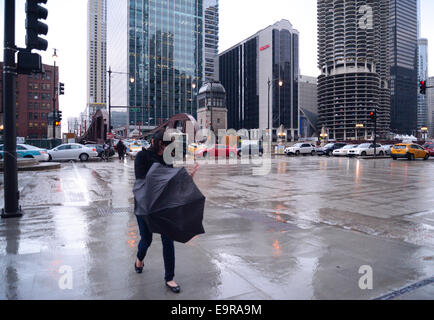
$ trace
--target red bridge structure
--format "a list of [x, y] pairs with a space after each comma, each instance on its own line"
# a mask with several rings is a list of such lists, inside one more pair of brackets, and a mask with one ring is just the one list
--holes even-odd
[[[83, 144], [102, 144], [107, 141], [108, 127], [108, 112], [101, 109], [96, 111], [92, 118], [92, 122], [84, 135], [78, 138], [78, 143]], [[194, 129], [194, 133], [195, 135], [200, 128], [195, 118], [188, 114], [177, 114], [161, 125], [141, 135], [138, 139], [146, 139], [153, 135], [156, 132], [162, 129], [174, 129], [186, 134], [187, 133], [187, 123], [191, 122], [190, 126]], [[125, 139], [125, 137], [114, 135], [115, 138], [121, 139]]]

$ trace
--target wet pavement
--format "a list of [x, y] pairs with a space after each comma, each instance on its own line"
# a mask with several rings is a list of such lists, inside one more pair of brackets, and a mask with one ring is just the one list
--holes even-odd
[[[434, 161], [417, 161], [367, 160], [306, 157], [294, 158], [278, 157], [271, 160], [271, 169], [262, 176], [255, 175], [251, 164], [214, 164], [202, 163], [195, 180], [207, 199], [204, 225], [207, 232], [186, 245], [176, 244], [176, 280], [183, 288], [181, 295], [174, 295], [165, 288], [161, 241], [157, 235], [145, 261], [144, 273], [138, 276], [133, 268], [139, 237], [133, 207], [134, 170], [131, 161], [126, 163], [114, 162], [63, 163], [61, 169], [56, 171], [19, 173], [21, 203], [26, 214], [22, 219], [0, 220], [0, 299], [179, 299], [192, 300], [215, 299], [373, 299], [381, 297], [391, 299], [434, 299]], [[369, 266], [373, 273], [372, 289], [362, 290], [359, 285], [361, 266]], [[3, 203], [3, 184], [0, 184], [0, 203]]]

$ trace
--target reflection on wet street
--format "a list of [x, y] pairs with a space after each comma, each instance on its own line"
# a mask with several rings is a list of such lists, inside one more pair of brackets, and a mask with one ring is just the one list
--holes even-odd
[[[140, 237], [133, 212], [134, 167], [132, 162], [121, 163], [116, 160], [109, 163], [64, 163], [59, 171], [19, 173], [20, 202], [26, 214], [21, 220], [0, 220], [0, 299], [314, 299], [373, 299], [434, 277], [434, 161], [416, 161], [366, 160], [308, 157], [292, 158], [281, 157], [271, 160], [271, 169], [263, 176], [255, 175], [251, 164], [214, 164], [202, 163], [195, 180], [207, 199], [204, 225], [207, 233], [196, 238], [186, 245], [176, 244], [176, 280], [182, 285], [183, 293], [176, 297], [164, 288], [164, 272], [160, 239], [156, 236], [146, 259], [144, 274], [138, 275], [134, 272], [133, 263]], [[434, 298], [434, 281], [428, 281], [426, 285], [417, 287], [396, 298], [425, 299]], [[363, 290], [359, 288], [360, 266], [371, 266], [373, 271], [373, 290]], [[73, 288], [63, 287], [70, 279]], [[3, 204], [3, 187], [1, 183], [0, 197]]]

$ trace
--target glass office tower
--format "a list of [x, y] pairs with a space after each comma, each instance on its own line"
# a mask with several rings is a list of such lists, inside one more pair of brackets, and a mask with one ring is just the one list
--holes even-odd
[[418, 84], [417, 57], [418, 35], [418, 4], [417, 0], [390, 0], [390, 22], [391, 38], [390, 42], [391, 64], [391, 131], [403, 134], [413, 134], [417, 127], [417, 96]]
[[219, 56], [219, 67], [220, 81], [227, 91], [228, 124], [229, 128], [238, 129], [271, 129], [275, 135], [282, 125], [286, 131], [288, 141], [297, 140], [299, 135], [299, 33], [288, 20], [281, 20], [223, 52]]
[[[112, 84], [113, 106], [117, 103], [126, 104], [131, 107], [129, 111], [129, 126], [157, 126], [163, 123], [175, 114], [186, 113], [196, 116], [196, 101], [193, 88], [200, 88], [202, 83], [203, 63], [203, 13], [202, 0], [108, 0], [109, 32], [108, 36], [109, 46], [109, 64], [114, 72], [125, 72], [125, 76], [114, 74]], [[119, 82], [115, 81], [115, 76]]]

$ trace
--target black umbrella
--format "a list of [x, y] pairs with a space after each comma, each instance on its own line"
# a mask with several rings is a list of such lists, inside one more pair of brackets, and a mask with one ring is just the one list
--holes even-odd
[[137, 180], [133, 190], [136, 201], [136, 207], [135, 214], [139, 216], [144, 216], [146, 222], [151, 232], [154, 233], [162, 234], [177, 242], [186, 243], [197, 235], [205, 233], [202, 223], [206, 198], [197, 187], [185, 168], [171, 168], [155, 162], [147, 174], [145, 179]]

